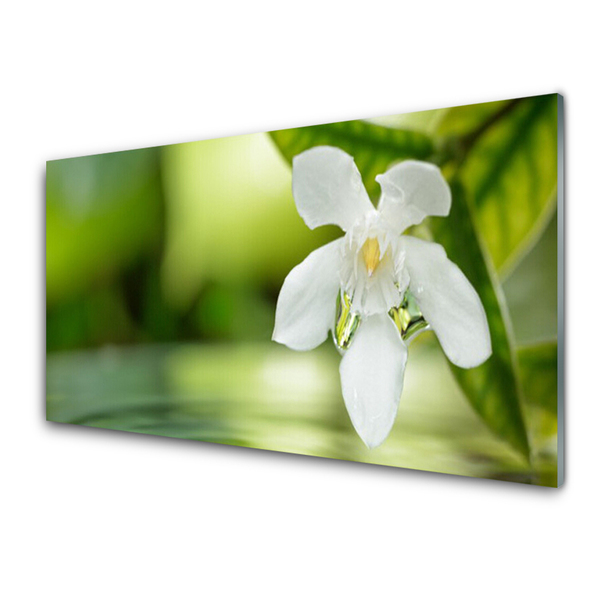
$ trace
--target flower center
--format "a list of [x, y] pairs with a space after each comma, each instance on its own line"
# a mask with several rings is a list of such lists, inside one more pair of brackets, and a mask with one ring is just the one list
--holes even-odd
[[362, 250], [363, 259], [364, 259], [368, 275], [370, 277], [376, 269], [380, 262], [380, 247], [377, 238], [368, 238], [363, 245]]

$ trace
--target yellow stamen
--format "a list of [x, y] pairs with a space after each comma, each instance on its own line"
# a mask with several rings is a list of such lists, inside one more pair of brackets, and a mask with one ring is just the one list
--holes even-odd
[[377, 238], [368, 238], [365, 242], [362, 248], [362, 252], [369, 278], [380, 263], [380, 247]]

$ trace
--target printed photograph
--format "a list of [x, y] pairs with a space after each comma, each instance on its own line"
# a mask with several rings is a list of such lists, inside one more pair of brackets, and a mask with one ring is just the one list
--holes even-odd
[[562, 263], [561, 96], [537, 96], [50, 161], [46, 165], [46, 415], [49, 421], [380, 465], [553, 487], [562, 485], [561, 333], [559, 297]]

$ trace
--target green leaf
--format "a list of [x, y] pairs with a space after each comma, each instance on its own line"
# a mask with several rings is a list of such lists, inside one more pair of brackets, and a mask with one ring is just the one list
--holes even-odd
[[521, 406], [521, 395], [509, 319], [502, 290], [480, 244], [463, 187], [455, 180], [452, 184], [452, 208], [448, 218], [433, 220], [430, 225], [436, 241], [443, 245], [450, 259], [458, 265], [478, 292], [485, 309], [490, 329], [492, 344], [492, 355], [484, 364], [476, 368], [465, 370], [450, 364], [452, 371], [470, 403], [490, 429], [529, 459], [530, 449]]
[[331, 145], [342, 149], [353, 156], [369, 194], [373, 198], [378, 196], [380, 192], [379, 186], [375, 181], [375, 176], [384, 172], [392, 162], [409, 158], [426, 159], [434, 152], [433, 144], [430, 138], [419, 132], [390, 128], [359, 120], [276, 131], [269, 133], [286, 159], [291, 162], [294, 156], [312, 147], [322, 145]]
[[435, 128], [435, 134], [444, 137], [468, 137], [478, 130], [483, 125], [492, 119], [496, 119], [503, 111], [507, 110], [514, 101], [507, 100], [481, 103], [448, 108], [444, 110], [444, 115], [439, 120]]
[[474, 201], [476, 225], [486, 244], [496, 269], [506, 272], [518, 261], [544, 227], [553, 212], [557, 179], [557, 94], [552, 94], [503, 102], [454, 108], [448, 111], [438, 129], [438, 134], [463, 137], [456, 147], [448, 139], [445, 145], [458, 152], [459, 175]]
[[545, 343], [523, 346], [518, 349], [518, 359], [524, 394], [528, 404], [542, 408], [556, 416], [557, 412], [557, 389], [558, 385], [557, 378], [557, 341], [551, 341]]

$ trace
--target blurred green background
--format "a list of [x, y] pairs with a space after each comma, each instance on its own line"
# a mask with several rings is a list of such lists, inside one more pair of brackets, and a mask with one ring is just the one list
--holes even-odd
[[[47, 162], [47, 419], [55, 421], [442, 472], [554, 486], [556, 482], [557, 238], [556, 199], [557, 163], [557, 95], [551, 95], [395, 116]], [[448, 364], [432, 332], [423, 333], [411, 346], [404, 390], [395, 425], [383, 447], [368, 451], [352, 428], [342, 400], [338, 369], [340, 358], [330, 341], [308, 353], [297, 353], [270, 341], [278, 292], [287, 273], [312, 250], [341, 235], [333, 226], [310, 232], [298, 215], [291, 194], [291, 158], [306, 148], [324, 144], [339, 146], [354, 156], [374, 202], [380, 192], [373, 178], [399, 159], [415, 158], [439, 163], [453, 188], [453, 207], [448, 219], [430, 219], [410, 233], [441, 242], [480, 293], [490, 324], [494, 354], [485, 365], [466, 372]]]

